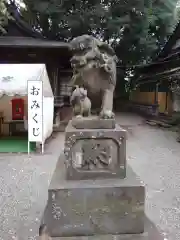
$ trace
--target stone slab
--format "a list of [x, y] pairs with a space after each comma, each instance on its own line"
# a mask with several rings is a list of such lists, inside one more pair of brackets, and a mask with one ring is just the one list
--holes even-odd
[[144, 186], [142, 183], [129, 166], [127, 169], [127, 177], [123, 179], [86, 180], [76, 181], [65, 180], [65, 169], [63, 169], [62, 157], [58, 162], [57, 166], [52, 178], [48, 192], [48, 201], [44, 216], [42, 223], [46, 224], [52, 237], [59, 237], [82, 236], [101, 234], [133, 234], [142, 233], [144, 230], [144, 212], [145, 190]]
[[101, 119], [97, 116], [91, 116], [89, 117], [74, 117], [72, 120], [72, 126], [78, 129], [111, 129], [115, 128], [116, 123], [115, 119]]
[[77, 129], [72, 126], [72, 122], [70, 121], [66, 129], [64, 154], [66, 159], [65, 162], [67, 169], [67, 179], [72, 180], [94, 179], [111, 178], [125, 178], [126, 174], [126, 131], [116, 124], [116, 129], [81, 129], [81, 131]]
[[51, 239], [54, 240], [164, 240], [164, 236], [160, 233], [155, 225], [145, 216], [145, 222], [144, 220], [145, 226], [145, 230], [143, 234], [130, 234], [112, 235], [105, 235], [87, 236], [69, 237], [56, 237]]

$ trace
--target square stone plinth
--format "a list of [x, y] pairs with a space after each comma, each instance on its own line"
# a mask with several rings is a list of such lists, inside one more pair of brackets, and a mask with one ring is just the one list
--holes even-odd
[[62, 157], [58, 163], [51, 182], [48, 192], [48, 201], [43, 221], [47, 226], [50, 236], [55, 237], [82, 236], [104, 234], [138, 234], [144, 232], [144, 209], [145, 191], [144, 187], [130, 167], [127, 167], [127, 177], [123, 179], [86, 180], [76, 181], [64, 180]]
[[72, 122], [70, 121], [66, 129], [65, 140], [65, 146], [64, 150], [65, 156], [65, 162], [67, 169], [67, 179], [74, 180], [94, 179], [111, 178], [125, 178], [126, 174], [126, 131], [116, 124], [116, 127], [113, 129], [77, 129], [72, 126]]

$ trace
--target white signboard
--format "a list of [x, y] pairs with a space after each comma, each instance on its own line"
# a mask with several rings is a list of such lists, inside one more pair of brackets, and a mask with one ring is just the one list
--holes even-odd
[[34, 80], [29, 80], [28, 83], [28, 141], [31, 142], [43, 142], [43, 85], [42, 81]]

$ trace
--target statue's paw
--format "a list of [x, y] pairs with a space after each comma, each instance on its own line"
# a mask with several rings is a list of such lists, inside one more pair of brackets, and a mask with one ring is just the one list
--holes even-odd
[[83, 116], [79, 114], [75, 116], [75, 117], [79, 119], [79, 118], [83, 118]]
[[102, 110], [100, 114], [100, 118], [105, 119], [114, 119], [115, 115], [112, 111], [108, 110], [103, 110], [105, 111]]

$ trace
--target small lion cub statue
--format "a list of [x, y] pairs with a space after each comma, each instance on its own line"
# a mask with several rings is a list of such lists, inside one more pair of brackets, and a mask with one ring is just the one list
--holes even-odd
[[87, 96], [87, 90], [86, 90], [82, 87], [76, 86], [76, 87], [71, 96], [70, 101], [73, 107], [73, 111], [75, 116], [80, 117], [86, 116], [86, 117], [90, 116], [91, 112], [91, 102], [89, 98]]

